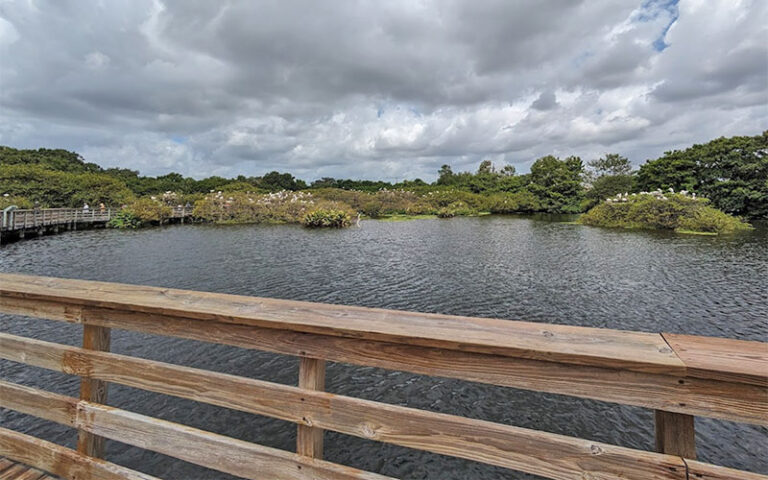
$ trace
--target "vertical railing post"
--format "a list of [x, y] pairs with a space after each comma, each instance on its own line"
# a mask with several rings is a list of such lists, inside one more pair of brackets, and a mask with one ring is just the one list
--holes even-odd
[[689, 459], [696, 459], [694, 417], [690, 415], [659, 410], [655, 410], [655, 447], [657, 452], [678, 456]]
[[[325, 360], [304, 357], [300, 357], [299, 374], [299, 387], [310, 390], [321, 391], [325, 389]], [[319, 459], [323, 458], [323, 430], [314, 426], [306, 425], [299, 425], [297, 432], [297, 453], [303, 455]]]
[[[83, 348], [101, 351], [110, 351], [110, 346], [111, 332], [109, 328], [85, 324], [83, 330]], [[103, 381], [85, 377], [81, 378], [80, 399], [96, 403], [105, 404], [107, 400], [107, 391], [108, 383]], [[93, 457], [100, 458], [104, 458], [104, 438], [79, 429], [77, 447], [78, 452]]]

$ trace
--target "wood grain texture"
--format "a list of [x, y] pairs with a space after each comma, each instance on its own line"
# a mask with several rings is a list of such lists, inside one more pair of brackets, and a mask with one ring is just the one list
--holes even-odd
[[[106, 353], [90, 352], [72, 347], [57, 347], [36, 341], [38, 346], [24, 350], [24, 357], [29, 363], [45, 368], [56, 367], [56, 362], [62, 362], [57, 369], [74, 373], [87, 370], [94, 376], [118, 383], [249, 412], [317, 426], [361, 437], [473, 460], [555, 478], [569, 478], [574, 469], [591, 469], [586, 472], [594, 478], [609, 478], [613, 475], [628, 475], [632, 478], [662, 478], [670, 465], [657, 466], [654, 458], [634, 477], [625, 471], [630, 456], [635, 469], [643, 463], [636, 458], [645, 452], [628, 451], [628, 458], [621, 458], [621, 448], [514, 427], [379, 403], [250, 379]], [[9, 391], [7, 396], [16, 398], [28, 408], [35, 406], [34, 401]], [[3, 341], [3, 351], [14, 350], [15, 345]], [[21, 408], [18, 402], [9, 408]], [[611, 455], [616, 455], [615, 463], [611, 463]]]
[[694, 417], [690, 415], [656, 410], [655, 413], [655, 447], [657, 452], [662, 453], [679, 456], [688, 459], [696, 460], [696, 449], [695, 438]]
[[297, 454], [246, 442], [189, 427], [103, 406], [80, 402], [79, 407], [79, 423], [84, 428], [100, 435], [132, 445], [161, 453], [202, 466], [245, 478], [257, 479], [274, 478], [296, 480], [350, 480], [355, 479], [382, 480], [388, 477], [306, 457]]
[[0, 406], [23, 413], [48, 420], [70, 427], [76, 427], [76, 399], [66, 396], [0, 380]]
[[764, 425], [768, 424], [768, 388], [754, 385], [630, 371], [480, 354], [365, 340], [359, 340], [205, 321], [184, 320], [173, 317], [98, 309], [86, 309], [82, 315], [84, 322], [113, 327], [281, 353], [429, 375], [460, 379], [550, 393], [556, 393], [682, 413]]
[[745, 341], [721, 338], [664, 333], [663, 337], [686, 365], [689, 376], [711, 379], [716, 379], [742, 383], [749, 383], [761, 386], [768, 386], [768, 343], [753, 341]]
[[17, 463], [3, 457], [0, 457], [0, 473]]
[[618, 368], [675, 375], [684, 373], [684, 366], [659, 334], [492, 319], [454, 316], [282, 300], [111, 283], [41, 277], [5, 273], [0, 275], [0, 296], [80, 306], [89, 306], [206, 320], [317, 334], [441, 348], [453, 350], [594, 366]]
[[[100, 351], [109, 351], [111, 342], [111, 332], [109, 328], [87, 324], [83, 326], [83, 348], [86, 349]], [[87, 376], [87, 371], [81, 380], [80, 393], [80, 399], [102, 404], [107, 404], [107, 396], [108, 386], [107, 382]], [[84, 431], [78, 431], [77, 451], [85, 455], [98, 458], [104, 458], [104, 439]]]
[[0, 462], [0, 480], [39, 480], [44, 477], [48, 477], [52, 480], [62, 480], [51, 476], [46, 473], [38, 469], [22, 464], [5, 459], [4, 460], [10, 464], [5, 466], [4, 462]]
[[[93, 282], [79, 283], [84, 290], [76, 295], [78, 281], [0, 274], [0, 311], [84, 324], [84, 350], [0, 334], [0, 357], [85, 376], [80, 401], [0, 382], [0, 404], [11, 404], [22, 411], [56, 418], [94, 436], [103, 430], [124, 438], [132, 433], [126, 423], [134, 415], [86, 400], [106, 401], [105, 382], [109, 381], [298, 422], [297, 455], [287, 462], [272, 457], [257, 444], [230, 445], [231, 439], [138, 415], [142, 435], [161, 426], [157, 448], [170, 441], [171, 432], [196, 443], [198, 455], [209, 445], [252, 457], [238, 448], [255, 448], [265, 455], [261, 467], [303, 478], [316, 478], [315, 471], [296, 473], [291, 462], [321, 457], [323, 428], [427, 451], [461, 457], [553, 478], [678, 478], [683, 457], [694, 463], [695, 451], [692, 414], [766, 425], [768, 421], [768, 389], [766, 344], [672, 334], [649, 334], [317, 304]], [[656, 408], [658, 450], [671, 455], [661, 455], [523, 429], [323, 393], [324, 360], [361, 364]], [[301, 356], [299, 388], [87, 350], [108, 350], [109, 328], [123, 328]], [[701, 478], [727, 478], [728, 469], [700, 464]], [[348, 468], [328, 464], [345, 470], [332, 472], [330, 478], [350, 478]], [[241, 471], [238, 463], [225, 458], [226, 472]], [[98, 445], [85, 446], [83, 450], [99, 456]]]
[[0, 294], [0, 312], [10, 314], [14, 314], [32, 317], [75, 323], [82, 323], [81, 319], [83, 307], [77, 305], [73, 305], [57, 302], [30, 299], [13, 297], [7, 297]]
[[29, 467], [25, 465], [17, 463], [4, 471], [0, 473], [0, 480], [15, 480], [19, 477], [25, 473], [29, 471]]
[[[309, 458], [281, 450], [254, 444], [174, 423], [33, 388], [0, 381], [0, 406], [88, 431], [93, 434], [164, 454], [202, 466], [234, 475], [252, 479], [275, 478], [295, 480], [383, 480], [387, 477], [344, 466]], [[49, 410], [40, 406], [49, 406], [59, 403], [51, 410], [73, 412], [73, 416], [64, 421], [59, 414], [49, 414]], [[0, 454], [16, 460], [13, 455], [0, 450]]]
[[29, 470], [20, 476], [19, 476], [14, 480], [40, 480], [44, 477], [48, 477], [52, 480], [62, 480], [54, 477], [49, 476], [44, 472], [38, 469], [30, 468]]
[[[315, 419], [322, 423], [335, 421], [357, 426], [357, 435], [455, 456], [478, 460], [555, 479], [588, 478], [596, 480], [619, 479], [685, 479], [685, 470], [682, 458], [630, 449], [538, 431], [358, 400], [342, 398], [337, 406], [333, 395], [322, 392], [313, 392], [321, 401]], [[34, 405], [56, 401], [70, 404], [59, 406], [60, 411], [76, 405], [75, 425], [96, 434], [236, 475], [252, 478], [256, 471], [264, 472], [264, 478], [308, 478], [369, 478], [382, 478], [365, 476], [336, 477], [322, 470], [309, 472], [307, 465], [326, 466], [331, 464], [290, 453], [254, 445], [179, 425], [26, 387], [0, 382], [0, 403], [20, 389], [35, 394], [31, 404], [17, 402], [7, 407], [26, 413], [42, 411]], [[304, 465], [299, 476], [290, 476], [296, 469], [295, 463]], [[317, 398], [307, 398], [307, 403], [315, 403]]]
[[[297, 453], [308, 457], [322, 459], [323, 457], [323, 440], [324, 434], [322, 429], [311, 425], [311, 419], [314, 415], [304, 417], [306, 425], [300, 424], [297, 428]], [[298, 384], [300, 389], [305, 389], [311, 391], [323, 391], [325, 388], [326, 365], [324, 360], [316, 359], [305, 357], [301, 357], [299, 367], [299, 377]], [[301, 397], [297, 399], [301, 403]]]
[[0, 427], [0, 454], [16, 461], [70, 480], [160, 480], [155, 477], [98, 459], [86, 456], [56, 444]]
[[80, 313], [81, 321], [95, 325], [224, 344], [291, 355], [323, 358], [327, 360], [485, 383], [551, 393], [563, 394], [630, 405], [755, 424], [768, 425], [768, 388], [754, 385], [619, 370], [446, 350], [441, 349], [300, 333], [207, 321], [189, 320], [160, 315], [116, 311], [107, 309], [89, 308]]
[[685, 460], [687, 465], [689, 474], [688, 479], [691, 480], [768, 480], [768, 476], [760, 474], [713, 465], [691, 460]]

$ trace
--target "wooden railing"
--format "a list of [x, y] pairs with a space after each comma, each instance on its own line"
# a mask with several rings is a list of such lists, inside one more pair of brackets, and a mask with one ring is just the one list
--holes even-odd
[[65, 225], [68, 223], [85, 223], [104, 222], [108, 221], [117, 210], [110, 208], [101, 209], [51, 208], [49, 209], [20, 209], [12, 210], [5, 220], [5, 224], [1, 225], [4, 230], [11, 230], [30, 229], [38, 227], [54, 225]]
[[[84, 324], [83, 348], [0, 333], [0, 358], [82, 377], [80, 399], [1, 381], [0, 406], [79, 429], [78, 452], [0, 427], [0, 455], [69, 478], [152, 478], [102, 460], [104, 437], [246, 478], [333, 479], [376, 479], [385, 477], [322, 460], [324, 430], [476, 461], [555, 479], [764, 479], [768, 477], [695, 461], [694, 415], [768, 426], [768, 346], [763, 343], [669, 334], [657, 334], [362, 308], [87, 281], [0, 274], [0, 312]], [[645, 407], [656, 410], [657, 453], [528, 429], [323, 392], [325, 361], [344, 362]], [[109, 336], [113, 328], [205, 341], [298, 356], [301, 360], [297, 387], [109, 353]], [[297, 454], [267, 447], [106, 406], [109, 382], [289, 421], [298, 424]]]
[[[107, 208], [101, 209], [97, 207], [85, 209], [81, 208], [56, 208], [34, 209], [13, 209], [3, 216], [3, 222], [0, 228], [8, 231], [37, 228], [46, 226], [91, 223], [107, 222], [121, 209], [117, 208]], [[191, 215], [192, 207], [174, 206], [170, 218], [179, 219], [185, 218]]]

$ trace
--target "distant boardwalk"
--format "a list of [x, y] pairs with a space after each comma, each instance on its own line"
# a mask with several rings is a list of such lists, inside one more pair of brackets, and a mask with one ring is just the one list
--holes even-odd
[[[12, 206], [2, 211], [2, 220], [0, 224], [0, 243], [5, 243], [26, 238], [30, 236], [34, 236], [59, 233], [63, 231], [74, 230], [81, 228], [92, 228], [105, 227], [108, 221], [119, 212], [120, 208], [107, 208], [103, 209], [95, 208], [59, 208], [37, 209], [17, 209]], [[171, 219], [181, 221], [190, 215], [192, 209], [183, 207], [174, 207]]]

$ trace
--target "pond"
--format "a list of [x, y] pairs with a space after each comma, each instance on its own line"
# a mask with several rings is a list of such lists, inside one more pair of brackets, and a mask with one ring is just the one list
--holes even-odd
[[[315, 231], [292, 226], [179, 226], [135, 231], [91, 230], [28, 240], [0, 247], [0, 271], [130, 283], [310, 301], [644, 331], [684, 333], [768, 341], [768, 225], [759, 225], [755, 231], [734, 237], [689, 236], [660, 232], [605, 230], [572, 224], [559, 217], [491, 217], [432, 219], [397, 222], [363, 221], [358, 229]], [[647, 409], [341, 364], [329, 364], [327, 384], [331, 392], [586, 438], [645, 450], [653, 450], [653, 413]], [[295, 385], [299, 363], [294, 358], [199, 342], [114, 331], [114, 352]], [[295, 449], [295, 428], [292, 424], [112, 384], [109, 404], [289, 451]], [[454, 479], [535, 478], [507, 470], [326, 432], [326, 459], [401, 478]], [[767, 428], [697, 417], [697, 443], [700, 460], [768, 474]], [[223, 474], [115, 442], [107, 442], [109, 460], [164, 478], [230, 478]], [[74, 345], [80, 344], [81, 329], [74, 325], [0, 315], [0, 331]], [[79, 379], [0, 360], [2, 379], [77, 396]], [[2, 425], [73, 447], [75, 435], [70, 429], [0, 409]]]

